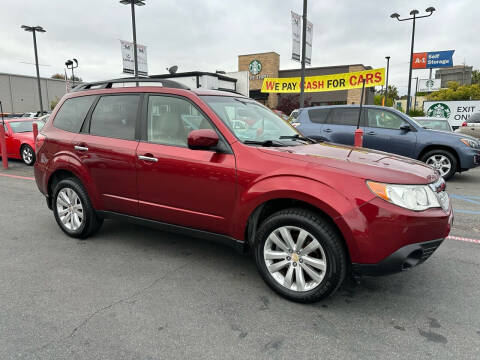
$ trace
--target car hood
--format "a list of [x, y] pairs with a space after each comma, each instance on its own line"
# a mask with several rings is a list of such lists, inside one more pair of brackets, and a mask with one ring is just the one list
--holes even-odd
[[275, 155], [308, 162], [318, 166], [326, 166], [330, 168], [335, 168], [343, 171], [349, 175], [357, 176], [366, 179], [388, 183], [409, 184], [427, 184], [436, 181], [439, 176], [431, 167], [421, 162], [408, 158], [392, 154], [369, 149], [328, 143], [320, 143], [311, 145], [271, 148], [262, 148], [259, 150]]
[[478, 138], [462, 133], [452, 132], [438, 130], [428, 129], [424, 129], [424, 131], [427, 131], [432, 133], [436, 135], [441, 134], [442, 136], [446, 136], [450, 137], [452, 136], [461, 139], [467, 139], [474, 140], [478, 142]]

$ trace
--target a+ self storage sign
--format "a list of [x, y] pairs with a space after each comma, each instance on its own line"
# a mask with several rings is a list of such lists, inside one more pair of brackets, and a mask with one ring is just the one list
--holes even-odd
[[[365, 80], [365, 87], [382, 86], [385, 82], [385, 68], [376, 69], [354, 72], [315, 76], [305, 78], [304, 92], [313, 92], [334, 91], [361, 88]], [[300, 93], [300, 77], [292, 78], [266, 78], [264, 79], [261, 91], [267, 93]]]

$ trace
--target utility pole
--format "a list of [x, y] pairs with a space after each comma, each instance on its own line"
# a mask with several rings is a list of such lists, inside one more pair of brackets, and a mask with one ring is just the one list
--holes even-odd
[[389, 70], [389, 64], [390, 56], [386, 56], [387, 64], [386, 82], [385, 95], [385, 105], [388, 106], [388, 88]]
[[300, 94], [299, 108], [303, 108], [304, 107], [305, 97], [304, 91], [305, 75], [305, 65], [306, 45], [306, 41], [307, 19], [307, 0], [303, 0], [302, 31], [302, 47], [301, 70]]

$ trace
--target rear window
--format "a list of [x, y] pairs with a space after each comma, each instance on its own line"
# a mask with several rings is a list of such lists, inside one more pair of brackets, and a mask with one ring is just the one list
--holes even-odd
[[308, 113], [310, 120], [315, 123], [321, 123], [321, 124], [325, 123], [329, 112], [330, 112], [330, 109], [311, 109], [313, 110], [309, 110]]
[[53, 125], [57, 128], [67, 131], [72, 132], [79, 132], [82, 126], [84, 120], [92, 104], [95, 99], [95, 96], [84, 96], [80, 97], [71, 98], [65, 101], [62, 106], [57, 113], [54, 120]]
[[135, 139], [135, 129], [140, 95], [114, 95], [112, 96], [105, 96], [101, 97], [94, 110], [91, 116], [90, 130], [90, 134], [107, 137], [131, 140]]
[[355, 108], [347, 109], [338, 108], [336, 109], [332, 109], [330, 114], [328, 118], [328, 123], [335, 125], [343, 125], [356, 126], [358, 122], [359, 112], [359, 108]]

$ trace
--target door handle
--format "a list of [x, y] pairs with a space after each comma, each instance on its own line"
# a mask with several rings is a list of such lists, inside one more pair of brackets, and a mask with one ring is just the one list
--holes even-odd
[[81, 146], [75, 145], [74, 148], [75, 150], [80, 151], [87, 151], [89, 150], [88, 147]]
[[140, 155], [137, 157], [141, 160], [149, 162], [158, 162], [158, 158], [148, 156], [144, 156]]
[[371, 131], [366, 134], [370, 135], [376, 135], [376, 132], [372, 131]]
[[329, 128], [325, 129], [323, 131], [328, 133], [333, 131]]

